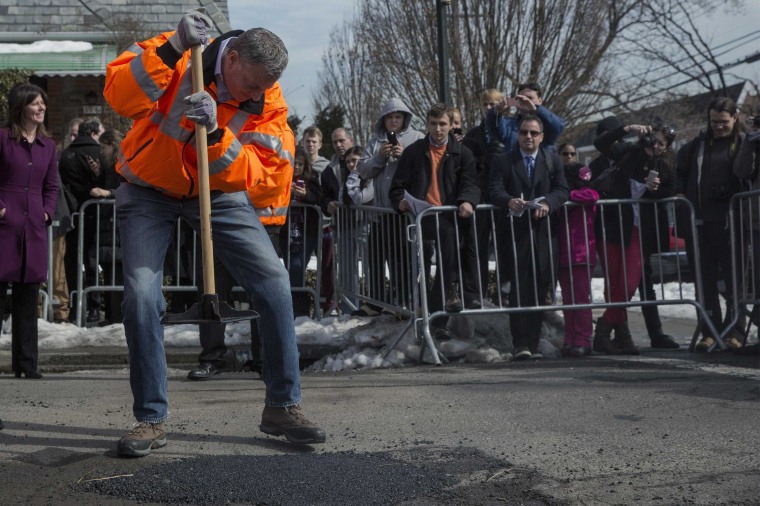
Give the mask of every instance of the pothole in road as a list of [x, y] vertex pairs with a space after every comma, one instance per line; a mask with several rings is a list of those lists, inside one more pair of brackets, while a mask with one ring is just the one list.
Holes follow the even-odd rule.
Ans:
[[297, 506], [301, 505], [482, 504], [510, 504], [516, 503], [539, 505], [562, 504], [542, 496], [532, 488], [541, 480], [534, 471], [513, 468], [508, 462], [490, 457], [475, 449], [467, 448], [456, 449], [430, 447], [390, 452], [370, 453], [347, 452], [258, 456], [212, 456], [168, 462], [140, 469], [131, 475], [102, 481], [93, 481], [80, 485], [84, 490], [138, 501], [171, 504], [257, 504]]

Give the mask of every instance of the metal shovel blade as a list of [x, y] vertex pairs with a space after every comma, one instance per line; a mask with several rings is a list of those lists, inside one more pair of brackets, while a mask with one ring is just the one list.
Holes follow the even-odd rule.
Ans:
[[165, 325], [193, 324], [212, 323], [229, 323], [256, 319], [260, 316], [256, 311], [250, 310], [237, 310], [233, 308], [225, 301], [219, 301], [217, 293], [211, 294], [203, 294], [201, 302], [193, 304], [188, 310], [182, 313], [174, 314], [167, 314], [162, 318], [161, 323]]

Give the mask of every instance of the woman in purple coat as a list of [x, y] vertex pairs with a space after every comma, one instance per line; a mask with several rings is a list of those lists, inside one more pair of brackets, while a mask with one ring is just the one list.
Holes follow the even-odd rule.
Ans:
[[[0, 296], [4, 301], [8, 286], [12, 283], [12, 367], [17, 377], [38, 378], [43, 377], [37, 370], [37, 304], [39, 284], [47, 279], [48, 261], [47, 229], [55, 210], [58, 190], [55, 143], [47, 135], [44, 125], [47, 97], [44, 91], [37, 86], [25, 83], [15, 86], [8, 95], [8, 126], [0, 130]], [[0, 304], [0, 322], [4, 317], [4, 304]]]

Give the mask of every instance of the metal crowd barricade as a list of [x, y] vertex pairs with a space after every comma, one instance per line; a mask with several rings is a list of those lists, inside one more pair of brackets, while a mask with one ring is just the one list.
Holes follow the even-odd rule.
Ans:
[[[77, 278], [75, 290], [70, 290], [76, 297], [75, 313], [77, 326], [82, 326], [87, 297], [89, 293], [123, 291], [123, 282], [118, 274], [121, 270], [117, 226], [112, 226], [104, 235], [102, 224], [104, 219], [112, 219], [116, 223], [115, 199], [92, 199], [85, 202], [77, 213], [72, 216], [77, 234]], [[172, 249], [167, 255], [172, 261], [164, 267], [164, 292], [196, 292], [198, 288], [197, 236], [194, 232], [186, 237], [183, 233], [190, 226], [181, 219], [178, 219]], [[307, 292], [314, 301], [316, 318], [321, 319], [320, 301], [322, 246], [323, 230], [319, 225], [316, 240], [316, 276], [315, 287], [309, 286], [304, 275], [302, 285], [291, 287], [291, 292]], [[291, 207], [295, 209], [308, 209], [306, 220], [319, 219], [321, 224], [322, 215], [319, 206], [307, 204], [293, 203]], [[90, 286], [85, 286], [85, 275], [82, 268], [85, 262], [91, 262], [94, 268], [98, 270]], [[90, 232], [96, 237], [91, 251], [84, 252], [84, 234]], [[94, 213], [94, 231], [85, 230], [85, 218], [87, 212]], [[50, 278], [52, 278], [52, 249], [49, 253]], [[285, 246], [290, 250], [292, 241], [289, 233]], [[302, 258], [305, 271], [311, 259]], [[192, 256], [188, 262], [183, 262], [183, 257], [188, 255]], [[243, 288], [235, 287], [233, 291], [240, 292]], [[192, 238], [188, 244], [182, 243], [190, 237]], [[99, 274], [101, 268], [106, 275]], [[286, 267], [290, 268], [289, 262]]]
[[411, 315], [415, 306], [413, 292], [416, 282], [412, 274], [415, 252], [410, 245], [407, 230], [411, 222], [408, 216], [399, 214], [391, 209], [360, 205], [347, 207], [340, 205], [334, 220], [336, 231], [336, 276], [338, 280], [338, 295], [350, 308], [357, 309], [363, 304], [390, 311], [405, 316]]
[[[121, 276], [121, 256], [116, 223], [115, 199], [92, 199], [83, 203], [79, 211], [73, 215], [77, 237], [77, 278], [75, 290], [70, 290], [76, 297], [75, 313], [77, 326], [83, 326], [83, 314], [86, 307], [85, 301], [90, 293], [123, 292], [124, 288]], [[178, 219], [175, 234], [174, 249], [174, 265], [167, 266], [164, 271], [165, 284], [162, 288], [164, 292], [197, 292], [196, 234], [191, 234], [191, 244], [183, 245], [181, 239], [185, 227], [190, 228], [182, 219]], [[95, 275], [90, 286], [85, 286], [85, 274], [83, 270], [85, 262], [90, 262]], [[90, 251], [84, 252], [84, 233], [92, 233], [96, 237]], [[94, 213], [93, 231], [85, 229], [86, 212]], [[190, 251], [191, 259], [188, 265], [182, 266], [182, 250]], [[108, 230], [108, 234], [103, 234], [103, 219], [113, 220], [112, 226]]]
[[[310, 296], [314, 306], [314, 317], [318, 322], [322, 317], [321, 303], [325, 300], [320, 296], [322, 284], [322, 263], [323, 253], [324, 225], [321, 208], [317, 205], [297, 202], [291, 202], [288, 208], [287, 223], [288, 229], [285, 240], [280, 243], [287, 250], [280, 252], [286, 268], [291, 274], [291, 293], [304, 293]], [[302, 277], [302, 283], [294, 285], [293, 273], [291, 264], [293, 259], [292, 248], [294, 241], [292, 226], [294, 222], [292, 218], [294, 210], [301, 212], [303, 217], [302, 230], [306, 230], [311, 222], [316, 221], [320, 222], [316, 237], [312, 238], [315, 242], [315, 252], [313, 256], [315, 261], [315, 282], [313, 287], [309, 285], [306, 275], [312, 256], [306, 259], [304, 247], [298, 254], [298, 258], [303, 269]], [[235, 285], [233, 292], [244, 293], [244, 288]], [[306, 236], [299, 237], [305, 247]]]
[[[760, 327], [760, 189], [736, 194], [731, 198], [729, 213], [730, 237], [732, 256], [732, 314], [729, 322], [720, 336], [719, 344], [723, 345], [723, 339], [727, 337], [739, 320], [741, 315], [749, 315], [749, 321], [743, 330], [743, 339], [745, 344], [752, 325]], [[752, 306], [751, 310], [747, 311], [747, 306]]]
[[[659, 293], [653, 298], [641, 290], [638, 299], [615, 301], [593, 299], [586, 301], [575, 300], [573, 282], [579, 282], [570, 276], [570, 294], [563, 294], [560, 302], [556, 296], [558, 275], [557, 251], [562, 240], [569, 246], [570, 239], [568, 214], [580, 206], [584, 224], [588, 209], [578, 203], [568, 202], [557, 212], [547, 217], [548, 226], [536, 228], [533, 218], [520, 225], [528, 228], [527, 253], [518, 258], [516, 242], [508, 238], [516, 235], [516, 221], [493, 206], [479, 206], [463, 236], [460, 221], [453, 217], [457, 211], [455, 206], [432, 207], [422, 211], [416, 219], [415, 247], [419, 258], [421, 312], [419, 319], [425, 343], [435, 349], [430, 327], [431, 320], [448, 315], [483, 315], [493, 313], [535, 312], [569, 309], [621, 308], [688, 304], [694, 306], [700, 321], [715, 336], [717, 332], [704, 310], [701, 273], [698, 268], [691, 268], [695, 289], [693, 298], [684, 290], [688, 261], [694, 266], [699, 266], [699, 250], [693, 242], [687, 256], [677, 240], [674, 249], [675, 274], [666, 273], [664, 261], [670, 245], [661, 242], [659, 218], [665, 212], [676, 236], [684, 235], [673, 216], [675, 205], [684, 206], [689, 216], [688, 226], [692, 237], [696, 237], [694, 210], [690, 202], [681, 196], [657, 200], [631, 199], [601, 200], [596, 203], [596, 217], [601, 233], [596, 236], [596, 251], [586, 251], [590, 258], [600, 257], [601, 274], [608, 287], [613, 273], [622, 274], [624, 292], [631, 293], [639, 286], [640, 276], [636, 280], [636, 287], [630, 286], [628, 279], [629, 270], [644, 264], [646, 254], [653, 270], [651, 277], [653, 283], [660, 285]], [[654, 216], [654, 230], [640, 230], [640, 236], [655, 234], [654, 249], [645, 253], [643, 240], [628, 261], [622, 256], [620, 264], [612, 265], [609, 260], [613, 238], [606, 235], [616, 229], [622, 237], [624, 210], [641, 215], [645, 210]], [[453, 255], [456, 261], [456, 273], [443, 273], [437, 277], [437, 296], [440, 300], [430, 301], [431, 252], [426, 247], [431, 232], [423, 233], [425, 218], [435, 220], [435, 258], [440, 259], [446, 254]], [[458, 285], [458, 295], [463, 304], [462, 311], [450, 312], [445, 311], [447, 276], [453, 281], [466, 280]], [[475, 290], [470, 280], [470, 294], [463, 286], [472, 278], [473, 269], [478, 272], [487, 269], [493, 273], [488, 279], [496, 279], [493, 293], [478, 279]], [[491, 236], [490, 241], [482, 242], [477, 239], [480, 228], [475, 220], [490, 212], [493, 225], [487, 231]], [[493, 243], [494, 267], [482, 265], [478, 244]], [[453, 239], [442, 242], [440, 222], [446, 214], [455, 231]], [[679, 287], [674, 296], [665, 291], [665, 282], [674, 276]], [[588, 264], [583, 282], [589, 282], [600, 273]], [[549, 265], [540, 264], [539, 248], [548, 249]], [[609, 215], [617, 217], [611, 221], [604, 209], [612, 211]], [[696, 340], [696, 331], [691, 344], [692, 351]], [[531, 286], [520, 285], [520, 278]], [[463, 265], [463, 259], [475, 265]]]
[[[324, 233], [322, 211], [318, 205], [295, 202], [291, 202], [288, 211], [287, 220], [288, 228], [287, 239], [284, 243], [286, 250], [281, 252], [287, 269], [291, 274], [291, 293], [307, 293], [313, 302], [315, 319], [321, 320], [321, 304], [323, 300], [320, 296], [322, 281], [322, 266]], [[311, 245], [310, 241], [315, 241], [314, 246], [316, 253], [315, 280], [314, 287], [310, 286], [306, 277], [306, 272], [311, 259], [311, 254], [306, 258], [307, 245]], [[294, 284], [294, 272], [291, 271], [294, 252], [292, 247], [299, 242], [303, 245], [300, 252], [295, 253], [303, 271], [301, 275], [302, 283]], [[302, 218], [300, 236], [294, 237], [294, 217], [301, 215]], [[306, 231], [313, 226], [312, 222], [317, 222], [317, 237], [307, 237]]]
[[48, 264], [47, 279], [45, 290], [40, 289], [40, 294], [43, 298], [42, 309], [42, 315], [47, 321], [52, 322], [54, 318], [54, 305], [56, 301], [53, 295], [54, 291], [53, 262], [53, 228], [58, 226], [58, 222], [54, 221], [51, 226], [47, 227], [48, 250], [47, 253]]
[[409, 216], [399, 214], [392, 209], [361, 205], [344, 206], [340, 205], [334, 219], [335, 233], [336, 291], [341, 304], [350, 310], [361, 308], [371, 311], [392, 313], [408, 322], [386, 351], [386, 358], [414, 323], [413, 316], [418, 306], [417, 256], [414, 247], [414, 238], [410, 236], [412, 221]]

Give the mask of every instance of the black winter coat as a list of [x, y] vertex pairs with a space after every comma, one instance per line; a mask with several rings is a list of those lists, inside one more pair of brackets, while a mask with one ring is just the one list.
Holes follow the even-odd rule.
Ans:
[[[653, 192], [647, 191], [642, 195], [641, 199], [656, 199], [674, 196], [674, 170], [671, 156], [650, 157], [640, 144], [623, 142], [620, 140], [627, 135], [623, 126], [605, 133], [595, 139], [594, 144], [603, 156], [613, 161], [619, 168], [615, 173], [611, 191], [602, 197], [606, 199], [632, 199], [630, 179], [644, 183], [650, 170], [658, 171], [661, 182], [659, 188]], [[599, 242], [604, 238], [609, 243], [629, 245], [634, 223], [633, 207], [630, 203], [622, 206], [606, 205], [597, 215], [595, 226], [596, 237]], [[656, 232], [659, 226], [660, 250], [666, 251], [669, 243], [667, 214], [661, 207], [656, 214], [659, 225], [655, 224], [654, 206], [644, 204], [641, 208], [641, 234], [644, 251], [650, 253], [657, 251], [657, 236]], [[622, 220], [622, 242], [621, 239], [621, 218]]]
[[[676, 190], [681, 193], [694, 205], [696, 218], [711, 222], [726, 223], [731, 198], [734, 194], [744, 190], [745, 186], [739, 178], [734, 174], [733, 166], [743, 140], [743, 135], [723, 141], [719, 144], [726, 147], [728, 164], [721, 167], [711, 167], [709, 163], [713, 141], [705, 133], [699, 135], [681, 148], [678, 153]], [[702, 167], [698, 167], [700, 143], [704, 143], [703, 162]]]
[[502, 155], [506, 152], [504, 145], [497, 140], [493, 141], [489, 139], [484, 121], [480, 125], [469, 130], [461, 143], [471, 150], [476, 159], [476, 164], [478, 176], [478, 182], [481, 192], [481, 203], [489, 203], [489, 189], [490, 169], [492, 161], [495, 157]]
[[[89, 136], [79, 136], [62, 152], [59, 163], [59, 171], [63, 184], [69, 188], [76, 199], [78, 208], [86, 201], [91, 198], [89, 193], [93, 187], [105, 187], [105, 171], [101, 170], [100, 175], [96, 176], [92, 171], [87, 161], [87, 155], [97, 161], [100, 156], [100, 146], [98, 142]], [[71, 212], [78, 211], [72, 208]]]
[[[480, 201], [481, 196], [478, 181], [475, 158], [470, 150], [460, 143], [450, 134], [446, 150], [437, 173], [442, 205], [458, 205], [464, 202], [469, 202], [475, 207]], [[422, 139], [418, 140], [404, 150], [398, 164], [391, 186], [389, 196], [394, 209], [399, 212], [399, 204], [403, 199], [405, 189], [414, 197], [422, 200], [426, 200], [432, 172], [431, 160], [429, 154], [429, 136], [427, 135]]]

